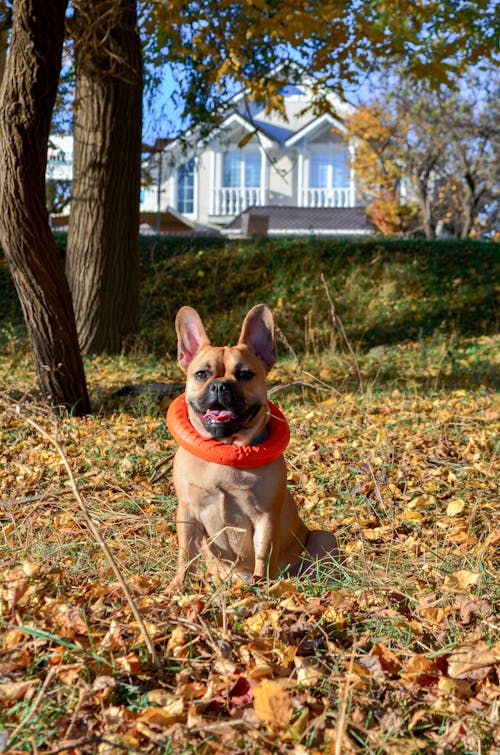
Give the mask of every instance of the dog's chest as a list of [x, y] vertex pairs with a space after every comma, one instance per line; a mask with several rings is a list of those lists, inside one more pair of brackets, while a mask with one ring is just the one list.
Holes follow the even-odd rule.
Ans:
[[201, 486], [194, 484], [198, 489], [194, 498], [198, 500], [198, 509], [199, 517], [208, 533], [212, 535], [223, 527], [232, 526], [248, 527], [257, 514], [260, 507], [257, 494], [258, 488], [252, 473], [239, 472], [235, 481], [230, 474], [226, 479], [219, 477], [216, 481], [205, 480]]

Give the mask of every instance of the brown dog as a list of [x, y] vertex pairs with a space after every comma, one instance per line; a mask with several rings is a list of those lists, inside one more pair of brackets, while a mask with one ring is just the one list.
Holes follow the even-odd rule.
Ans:
[[[285, 462], [279, 449], [277, 457], [258, 466], [228, 466], [223, 452], [258, 452], [260, 443], [269, 444], [274, 440], [266, 436], [279, 420], [270, 416], [270, 411], [277, 409], [268, 404], [266, 392], [266, 376], [276, 360], [273, 315], [266, 305], [257, 305], [246, 315], [237, 346], [215, 347], [211, 345], [199, 315], [192, 307], [182, 307], [175, 318], [178, 338], [178, 362], [187, 375], [184, 410], [192, 444], [185, 444], [169, 419], [169, 426], [177, 440], [182, 443], [175, 455], [173, 477], [178, 498], [177, 527], [179, 549], [177, 572], [171, 584], [172, 588], [181, 586], [202, 551], [210, 571], [224, 578], [231, 573], [244, 579], [276, 578], [282, 572], [297, 576], [310, 562], [329, 556], [335, 558], [338, 552], [336, 537], [328, 531], [309, 531], [299, 516], [295, 502], [287, 489]], [[222, 460], [214, 461], [199, 457], [196, 440], [202, 445], [221, 449]]]

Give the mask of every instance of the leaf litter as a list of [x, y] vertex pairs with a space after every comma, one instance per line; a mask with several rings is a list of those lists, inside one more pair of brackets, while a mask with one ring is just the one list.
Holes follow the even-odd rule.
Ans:
[[[51, 753], [182, 753], [271, 752], [314, 753], [496, 753], [500, 747], [500, 624], [497, 612], [500, 529], [496, 445], [498, 415], [489, 392], [465, 390], [405, 394], [398, 391], [333, 394], [320, 402], [315, 396], [283, 393], [279, 398], [291, 424], [292, 438], [287, 454], [289, 482], [305, 519], [315, 528], [335, 527], [345, 556], [342, 565], [332, 564], [309, 581], [284, 580], [251, 587], [238, 583], [216, 584], [202, 574], [179, 593], [166, 592], [176, 558], [173, 487], [167, 473], [154, 481], [156, 469], [176, 450], [158, 410], [133, 410], [128, 406], [106, 409], [84, 420], [52, 418], [41, 405], [23, 409], [60, 442], [89, 513], [118, 564], [142, 620], [142, 628], [73, 495], [61, 458], [52, 445], [2, 402], [0, 475], [2, 551], [0, 581], [0, 751]], [[143, 639], [146, 630], [160, 663], [157, 669]]]

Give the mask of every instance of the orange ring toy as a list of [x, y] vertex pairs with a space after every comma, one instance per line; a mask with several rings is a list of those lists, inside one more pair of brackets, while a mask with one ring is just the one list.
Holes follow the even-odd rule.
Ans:
[[222, 443], [217, 440], [202, 438], [189, 422], [185, 394], [180, 394], [170, 405], [167, 412], [167, 425], [172, 435], [178, 444], [194, 455], [206, 461], [241, 468], [253, 468], [269, 463], [281, 455], [286, 448], [290, 438], [290, 430], [286, 419], [279, 409], [272, 403], [268, 402], [270, 412], [269, 429], [268, 438], [254, 445], [235, 445]]

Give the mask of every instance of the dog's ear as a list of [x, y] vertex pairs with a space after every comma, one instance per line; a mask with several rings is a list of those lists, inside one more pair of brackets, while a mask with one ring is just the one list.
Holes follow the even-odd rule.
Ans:
[[201, 319], [196, 310], [192, 307], [184, 306], [178, 312], [176, 317], [175, 324], [178, 340], [178, 362], [183, 371], [186, 371], [190, 363], [202, 346], [210, 344]]
[[266, 366], [268, 370], [276, 363], [277, 355], [274, 333], [274, 319], [271, 311], [266, 305], [260, 304], [253, 307], [246, 316], [242, 326], [239, 340], [239, 344], [247, 344]]

